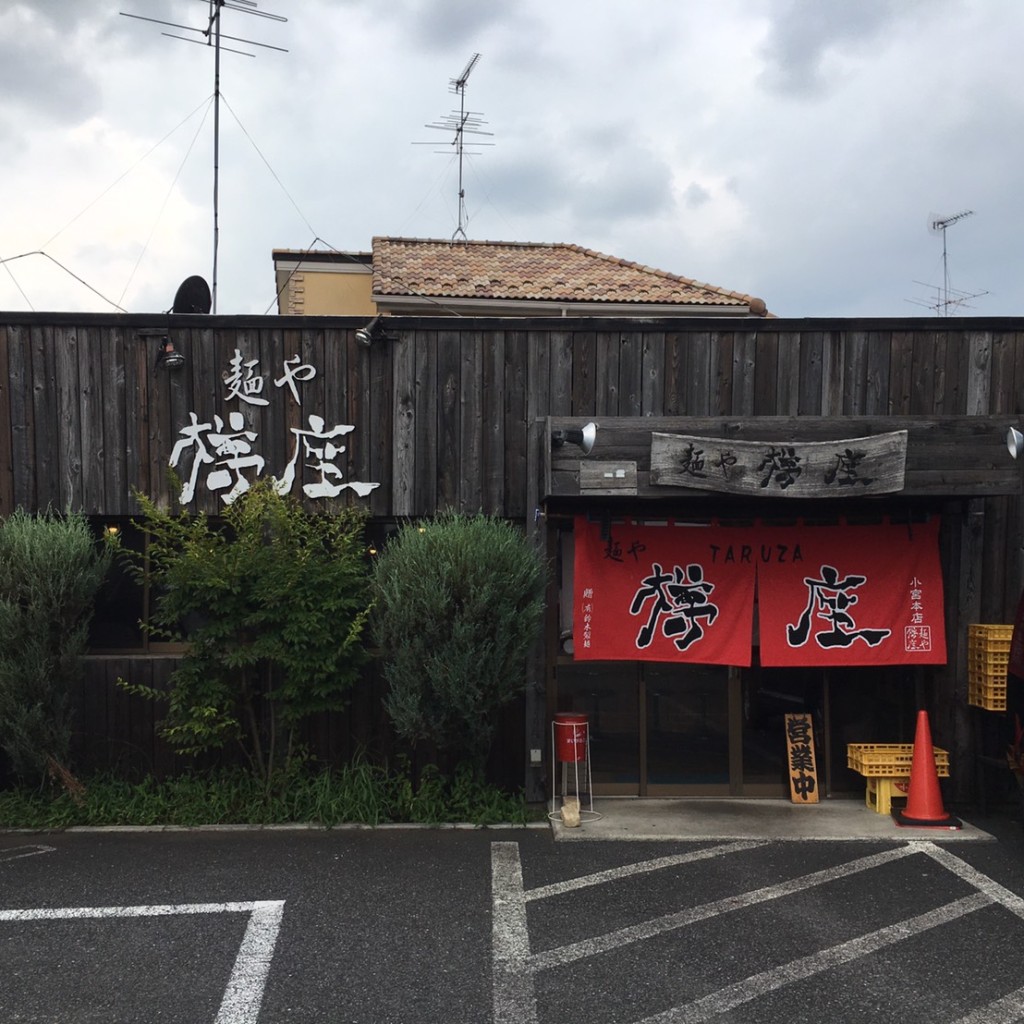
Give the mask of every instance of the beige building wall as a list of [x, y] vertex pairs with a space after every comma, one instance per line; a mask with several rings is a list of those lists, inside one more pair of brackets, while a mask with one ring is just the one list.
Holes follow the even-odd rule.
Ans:
[[326, 264], [313, 261], [305, 268], [299, 260], [275, 259], [276, 287], [278, 298], [278, 314], [350, 316], [376, 316], [377, 308], [372, 298], [372, 268], [365, 264]]

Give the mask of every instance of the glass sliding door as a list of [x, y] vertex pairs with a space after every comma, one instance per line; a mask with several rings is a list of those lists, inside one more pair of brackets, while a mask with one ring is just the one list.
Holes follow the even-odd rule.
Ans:
[[730, 702], [729, 669], [723, 666], [650, 663], [642, 666], [646, 751], [646, 791], [648, 795], [728, 794], [730, 782]]
[[[824, 726], [822, 681], [823, 673], [821, 669], [763, 668], [756, 664], [743, 672], [742, 699], [742, 779], [744, 793], [755, 795], [789, 795], [789, 789], [786, 758], [785, 714], [811, 713], [816, 740], [820, 748]], [[824, 785], [824, 761], [819, 748], [817, 760], [819, 783]]]
[[638, 666], [635, 662], [595, 663], [560, 664], [557, 669], [558, 710], [588, 714], [594, 792], [610, 795], [641, 795], [640, 753], [641, 738], [638, 695]]

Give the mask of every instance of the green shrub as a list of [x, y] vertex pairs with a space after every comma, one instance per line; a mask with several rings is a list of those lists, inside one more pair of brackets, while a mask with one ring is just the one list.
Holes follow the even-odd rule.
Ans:
[[122, 679], [126, 690], [168, 703], [161, 733], [179, 754], [197, 754], [239, 742], [255, 775], [266, 781], [293, 759], [297, 726], [310, 715], [342, 707], [366, 657], [361, 638], [367, 614], [368, 580], [363, 541], [365, 514], [352, 508], [325, 515], [306, 512], [296, 499], [278, 494], [271, 481], [260, 481], [225, 510], [222, 525], [212, 525], [207, 518], [168, 513], [139, 495], [145, 518], [139, 525], [150, 539], [146, 556], [128, 554], [139, 577], [147, 577], [156, 597], [152, 621], [143, 627], [162, 638], [189, 644], [167, 694]]
[[0, 744], [16, 776], [27, 782], [40, 783], [50, 769], [67, 765], [73, 728], [72, 690], [80, 678], [94, 600], [109, 566], [110, 552], [92, 537], [86, 517], [72, 512], [62, 516], [49, 511], [35, 517], [18, 510], [0, 524]]
[[418, 526], [406, 525], [389, 541], [374, 563], [373, 582], [374, 605], [370, 629], [389, 689], [385, 704], [398, 735], [413, 743], [425, 741], [482, 769], [493, 739], [498, 710], [525, 689], [528, 652], [539, 636], [546, 578], [544, 564], [519, 529], [504, 521], [480, 514], [470, 517], [449, 513]]

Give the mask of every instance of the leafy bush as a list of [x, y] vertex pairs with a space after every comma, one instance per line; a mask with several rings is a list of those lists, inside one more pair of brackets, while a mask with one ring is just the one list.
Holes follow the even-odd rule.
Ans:
[[86, 517], [73, 513], [58, 515], [49, 511], [34, 517], [19, 509], [0, 524], [0, 744], [18, 778], [40, 783], [51, 770], [61, 771], [67, 763], [73, 728], [72, 689], [80, 678], [93, 602], [109, 566], [109, 552], [92, 537]]
[[418, 526], [406, 525], [387, 544], [373, 566], [374, 607], [370, 629], [390, 689], [385, 704], [398, 734], [411, 742], [426, 741], [447, 752], [468, 758], [478, 769], [483, 766], [493, 739], [498, 710], [525, 689], [527, 656], [539, 634], [546, 578], [544, 565], [523, 534], [511, 524], [482, 514], [470, 517], [449, 513]]
[[366, 657], [361, 638], [367, 614], [368, 583], [362, 536], [365, 514], [352, 508], [329, 514], [310, 514], [293, 498], [278, 494], [271, 481], [259, 482], [225, 510], [223, 524], [161, 510], [143, 496], [138, 496], [145, 516], [140, 526], [150, 539], [145, 556], [126, 552], [140, 577], [147, 577], [156, 596], [153, 618], [144, 628], [163, 639], [187, 642], [188, 647], [166, 693], [121, 680], [125, 689], [169, 704], [161, 732], [179, 754], [199, 754], [238, 741], [255, 775], [268, 781], [282, 765], [288, 767], [295, 752], [295, 730], [306, 716], [342, 707]]

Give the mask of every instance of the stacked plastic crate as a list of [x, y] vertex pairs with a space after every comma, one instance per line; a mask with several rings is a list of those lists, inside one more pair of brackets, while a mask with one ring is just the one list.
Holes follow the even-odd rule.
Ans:
[[987, 710], [1002, 711], [1006, 710], [1007, 684], [1007, 672], [1013, 629], [1013, 625], [989, 624], [970, 624], [968, 630], [968, 703]]

